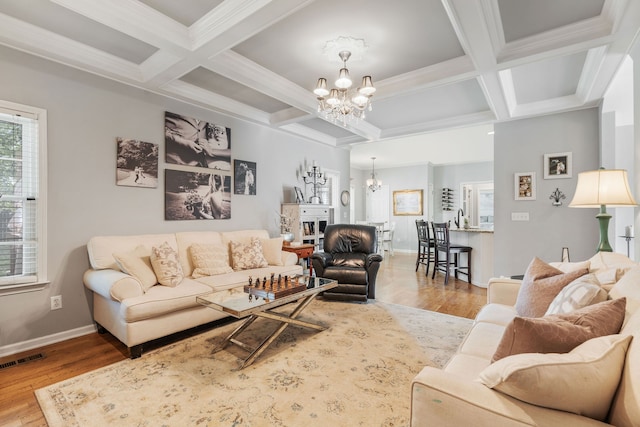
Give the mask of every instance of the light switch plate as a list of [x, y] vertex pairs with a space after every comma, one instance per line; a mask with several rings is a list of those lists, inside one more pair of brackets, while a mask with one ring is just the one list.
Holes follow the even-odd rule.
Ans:
[[527, 212], [512, 212], [511, 217], [512, 221], [529, 221], [529, 213]]

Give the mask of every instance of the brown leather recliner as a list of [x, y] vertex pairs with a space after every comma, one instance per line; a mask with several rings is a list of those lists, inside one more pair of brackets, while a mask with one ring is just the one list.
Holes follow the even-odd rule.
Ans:
[[367, 301], [367, 299], [375, 299], [375, 281], [383, 257], [376, 252], [377, 243], [375, 227], [365, 225], [335, 224], [327, 226], [324, 232], [323, 252], [317, 252], [312, 255], [312, 264], [317, 276], [338, 281], [338, 286], [323, 293], [324, 298], [343, 300]]

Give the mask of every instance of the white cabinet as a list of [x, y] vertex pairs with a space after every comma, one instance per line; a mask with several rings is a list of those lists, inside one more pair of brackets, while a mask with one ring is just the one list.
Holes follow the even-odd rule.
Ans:
[[281, 206], [281, 213], [292, 219], [292, 231], [294, 234], [294, 241], [314, 244], [317, 250], [323, 248], [321, 244], [326, 226], [333, 223], [333, 208], [326, 206], [315, 204], [292, 204], [288, 203]]

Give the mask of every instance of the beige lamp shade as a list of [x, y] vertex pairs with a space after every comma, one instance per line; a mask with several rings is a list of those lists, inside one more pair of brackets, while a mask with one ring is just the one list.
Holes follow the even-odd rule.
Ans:
[[599, 208], [603, 205], [613, 207], [636, 206], [637, 204], [631, 192], [628, 182], [627, 171], [620, 169], [600, 169], [597, 170], [579, 173], [575, 195], [569, 205], [570, 207], [585, 208]]

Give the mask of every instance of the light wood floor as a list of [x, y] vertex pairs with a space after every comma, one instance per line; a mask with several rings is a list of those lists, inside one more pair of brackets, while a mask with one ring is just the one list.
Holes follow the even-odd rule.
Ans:
[[[125, 359], [127, 355], [127, 348], [108, 333], [103, 335], [94, 333], [84, 336], [0, 359], [0, 365], [19, 358], [43, 352], [44, 358], [0, 370], [0, 426], [47, 426], [34, 394], [37, 389]], [[443, 285], [443, 276], [438, 274], [434, 280], [425, 276], [425, 266], [421, 265], [416, 273], [415, 268], [415, 255], [395, 252], [395, 256], [386, 256], [378, 275], [376, 290], [376, 300], [393, 303], [470, 318], [474, 317], [486, 300], [486, 290], [451, 278], [448, 285]], [[194, 329], [153, 343], [144, 349], [159, 347], [171, 341], [194, 335], [210, 328], [210, 326]]]

